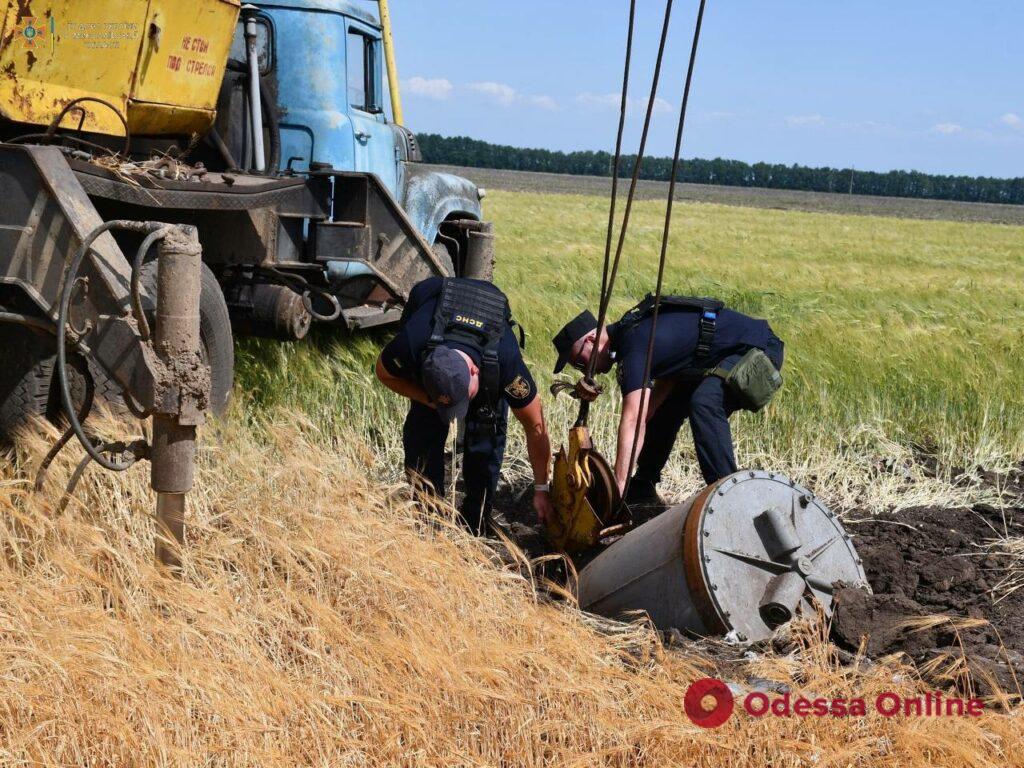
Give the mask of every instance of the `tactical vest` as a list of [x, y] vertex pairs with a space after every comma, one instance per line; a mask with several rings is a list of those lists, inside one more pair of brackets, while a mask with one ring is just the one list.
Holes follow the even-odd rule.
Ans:
[[[501, 396], [499, 346], [506, 329], [515, 325], [507, 298], [502, 292], [486, 288], [465, 279], [444, 277], [435, 309], [431, 334], [423, 354], [424, 359], [439, 345], [454, 342], [466, 345], [477, 351], [481, 355], [479, 397], [483, 398], [483, 407], [477, 410], [481, 420], [493, 422], [497, 415]], [[526, 342], [520, 327], [520, 346]]]
[[[695, 365], [699, 368], [706, 362], [712, 351], [719, 311], [725, 308], [725, 304], [719, 300], [705, 297], [671, 296], [661, 296], [659, 313], [672, 312], [691, 312], [698, 315], [698, 340], [695, 356]], [[625, 314], [617, 326], [622, 330], [628, 330], [653, 314], [656, 299], [652, 294], [648, 295]]]

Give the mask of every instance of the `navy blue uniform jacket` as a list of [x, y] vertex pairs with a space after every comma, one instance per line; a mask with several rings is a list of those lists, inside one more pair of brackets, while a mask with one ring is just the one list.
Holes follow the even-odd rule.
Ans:
[[[384, 367], [391, 375], [415, 381], [419, 380], [422, 358], [430, 338], [437, 301], [442, 285], [442, 277], [423, 280], [413, 288], [405, 308], [398, 333], [381, 353]], [[500, 372], [499, 379], [502, 395], [512, 409], [520, 409], [530, 404], [537, 395], [537, 387], [523, 359], [513, 328], [506, 328], [498, 349]], [[453, 343], [445, 345], [466, 353], [480, 366], [481, 358], [479, 351], [468, 345]], [[494, 285], [485, 281], [473, 281], [491, 290], [499, 291]]]
[[[699, 336], [699, 311], [667, 311], [663, 309], [658, 318], [651, 373], [651, 380], [680, 376], [696, 366], [695, 354]], [[772, 335], [769, 325], [765, 320], [753, 318], [729, 309], [719, 311], [711, 352], [706, 361], [701, 361], [701, 367], [711, 367], [727, 357], [754, 348], [765, 350]], [[648, 317], [626, 330], [616, 323], [607, 328], [618, 369], [619, 384], [624, 395], [644, 387], [643, 375], [652, 322], [652, 318]]]

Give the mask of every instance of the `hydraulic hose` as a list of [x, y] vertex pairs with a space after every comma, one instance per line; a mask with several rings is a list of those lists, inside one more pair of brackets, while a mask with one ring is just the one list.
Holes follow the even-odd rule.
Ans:
[[102, 234], [115, 229], [151, 234], [163, 229], [164, 225], [126, 220], [114, 220], [100, 225], [89, 233], [65, 270], [59, 304], [56, 334], [57, 353], [56, 370], [64, 411], [77, 438], [91, 458], [106, 469], [117, 472], [126, 471], [138, 461], [137, 456], [124, 463], [106, 458], [85, 432], [76, 412], [70, 388], [67, 369], [66, 335], [70, 303], [81, 264], [93, 244]]
[[132, 265], [130, 298], [134, 317], [139, 327], [140, 338], [144, 341], [149, 341], [152, 333], [141, 300], [141, 273], [145, 257], [152, 246], [165, 235], [165, 228], [159, 228], [149, 233], [143, 241], [137, 251]]

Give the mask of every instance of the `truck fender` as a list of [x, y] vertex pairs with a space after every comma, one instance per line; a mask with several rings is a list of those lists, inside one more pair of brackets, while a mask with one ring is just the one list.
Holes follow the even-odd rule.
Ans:
[[454, 218], [482, 220], [482, 210], [479, 189], [467, 179], [447, 173], [425, 170], [410, 164], [407, 168], [407, 182], [404, 198], [404, 208], [410, 220], [423, 235], [428, 243], [434, 243], [440, 224], [447, 219]]

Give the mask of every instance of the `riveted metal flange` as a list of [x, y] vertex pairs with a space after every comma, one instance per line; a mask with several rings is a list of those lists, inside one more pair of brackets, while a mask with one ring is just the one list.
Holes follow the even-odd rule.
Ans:
[[801, 612], [814, 613], [817, 603], [829, 616], [836, 582], [867, 587], [866, 577], [849, 538], [834, 514], [809, 491], [779, 473], [745, 471], [723, 479], [625, 535], [580, 572], [579, 603], [586, 610], [613, 617], [643, 609], [658, 628], [675, 628], [700, 635], [732, 635], [746, 642], [768, 638], [774, 630]]
[[833, 513], [811, 492], [778, 473], [748, 471], [729, 477], [717, 487], [722, 493], [697, 498], [688, 513], [684, 534], [684, 550], [694, 551], [697, 557], [685, 559], [688, 587], [705, 624], [722, 632], [734, 630], [753, 641], [765, 638], [800, 611], [811, 613], [818, 602], [827, 616], [831, 614], [833, 585], [838, 582], [867, 587], [867, 578], [849, 537]]

